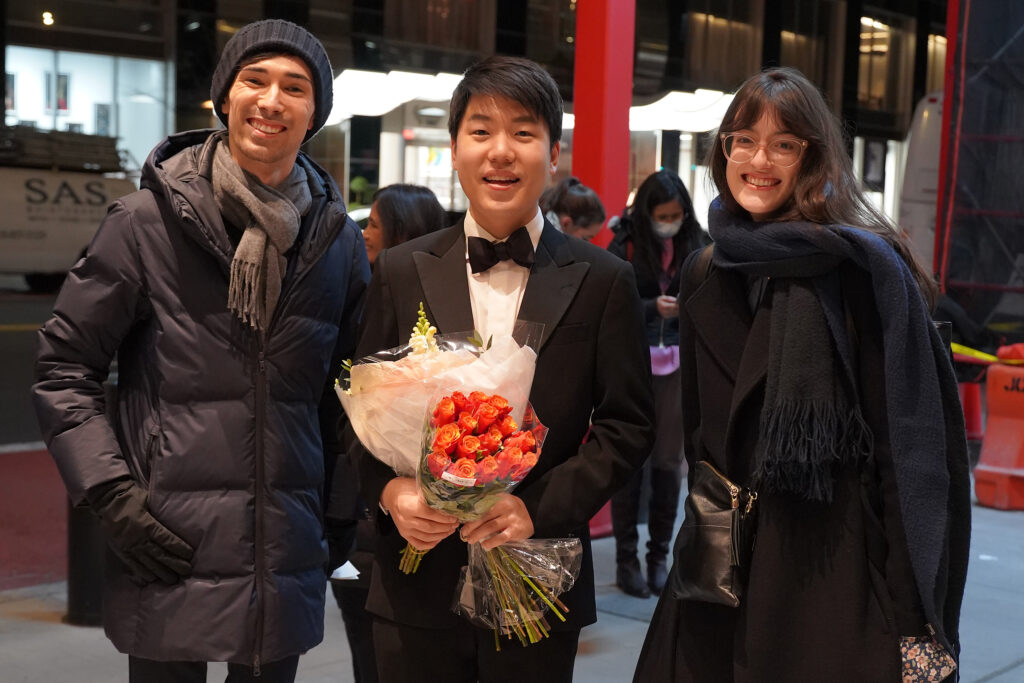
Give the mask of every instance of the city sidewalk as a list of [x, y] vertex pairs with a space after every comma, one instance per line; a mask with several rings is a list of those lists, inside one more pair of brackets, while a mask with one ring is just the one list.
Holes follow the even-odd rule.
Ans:
[[[970, 570], [961, 624], [963, 647], [961, 680], [967, 683], [1024, 683], [1024, 551], [1024, 512], [1003, 512], [975, 506]], [[69, 626], [60, 622], [65, 610], [66, 584], [59, 582], [0, 592], [0, 679], [5, 683], [115, 683], [127, 680], [125, 657], [116, 653], [99, 628]], [[599, 621], [583, 631], [574, 679], [579, 683], [630, 682], [633, 670], [656, 600], [638, 600], [621, 594], [614, 586], [614, 540], [607, 538], [594, 541], [594, 549]], [[339, 613], [329, 601], [325, 642], [301, 659], [297, 681], [304, 683], [341, 683], [352, 680], [349, 653]], [[222, 681], [226, 672], [222, 666], [211, 666], [210, 681]]]

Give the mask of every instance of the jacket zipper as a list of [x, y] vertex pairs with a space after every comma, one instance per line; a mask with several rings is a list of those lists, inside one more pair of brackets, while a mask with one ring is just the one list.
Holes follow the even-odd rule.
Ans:
[[[290, 278], [286, 278], [278, 302], [271, 320], [269, 321], [266, 332], [268, 335], [273, 328], [281, 310], [285, 308], [285, 303], [289, 300], [299, 284], [319, 261], [337, 238], [337, 232], [329, 239], [324, 239], [317, 252], [313, 253], [308, 261], [299, 262], [300, 254], [294, 256], [297, 260]], [[316, 213], [309, 221], [309, 226], [316, 226], [321, 220], [321, 215], [328, 210], [328, 206], [322, 205], [316, 209]]]
[[256, 413], [255, 428], [255, 503], [254, 554], [256, 599], [257, 605], [255, 651], [253, 669], [253, 677], [261, 677], [260, 663], [262, 650], [265, 604], [263, 584], [264, 578], [263, 512], [264, 500], [264, 441], [263, 428], [265, 405], [266, 379], [266, 368], [263, 337], [257, 335], [258, 363], [255, 402]]

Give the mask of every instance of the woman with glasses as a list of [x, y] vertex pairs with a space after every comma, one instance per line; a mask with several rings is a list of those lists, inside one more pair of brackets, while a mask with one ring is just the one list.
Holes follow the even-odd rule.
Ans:
[[686, 516], [674, 546], [674, 564], [651, 624], [634, 681], [952, 681], [959, 651], [958, 623], [969, 547], [969, 473], [962, 416], [948, 356], [928, 316], [935, 285], [911, 255], [904, 236], [866, 199], [855, 178], [840, 126], [817, 89], [796, 70], [775, 67], [748, 79], [736, 93], [710, 150], [709, 168], [720, 193], [709, 210], [709, 230], [715, 244], [690, 256], [684, 265], [679, 297], [683, 440], [690, 472]]
[[[611, 508], [616, 550], [616, 585], [627, 594], [641, 599], [660, 593], [667, 579], [667, 557], [673, 534], [682, 478], [681, 426], [680, 421], [678, 309], [676, 298], [680, 283], [680, 267], [688, 254], [709, 242], [695, 215], [690, 197], [679, 175], [664, 168], [650, 175], [641, 183], [631, 207], [610, 223], [614, 236], [607, 250], [631, 262], [644, 308], [654, 387], [656, 439], [648, 461], [626, 486], [612, 497]], [[644, 477], [649, 478], [648, 525], [649, 537], [645, 559], [646, 577], [642, 573], [638, 556], [638, 521]]]

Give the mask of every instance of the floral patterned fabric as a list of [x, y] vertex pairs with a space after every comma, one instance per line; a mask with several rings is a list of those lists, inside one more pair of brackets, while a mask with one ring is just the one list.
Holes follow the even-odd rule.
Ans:
[[949, 653], [931, 636], [922, 636], [918, 637], [902, 637], [900, 644], [902, 663], [902, 683], [938, 683], [944, 680], [956, 670], [957, 664]]

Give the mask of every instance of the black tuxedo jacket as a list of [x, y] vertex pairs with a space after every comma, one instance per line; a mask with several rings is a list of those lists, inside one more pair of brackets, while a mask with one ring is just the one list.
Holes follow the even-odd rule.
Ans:
[[[523, 500], [532, 518], [536, 538], [577, 536], [584, 546], [583, 568], [575, 586], [563, 599], [569, 608], [566, 625], [549, 618], [552, 628], [579, 628], [596, 620], [588, 521], [643, 463], [653, 444], [653, 407], [649, 355], [640, 299], [630, 265], [596, 246], [564, 235], [546, 221], [517, 318], [545, 324], [530, 398], [538, 417], [549, 429], [538, 464], [513, 492]], [[414, 327], [420, 302], [440, 334], [474, 329], [465, 258], [466, 239], [461, 223], [384, 251], [378, 257], [367, 298], [357, 353], [361, 356], [404, 343]], [[451, 612], [456, 583], [467, 556], [465, 543], [454, 533], [425, 555], [416, 575], [404, 575], [398, 571], [399, 554], [407, 543], [375, 503], [394, 472], [357, 445], [354, 453], [365, 498], [378, 514], [379, 537], [367, 609], [376, 615], [404, 624], [429, 628], [446, 628], [462, 618]]]

